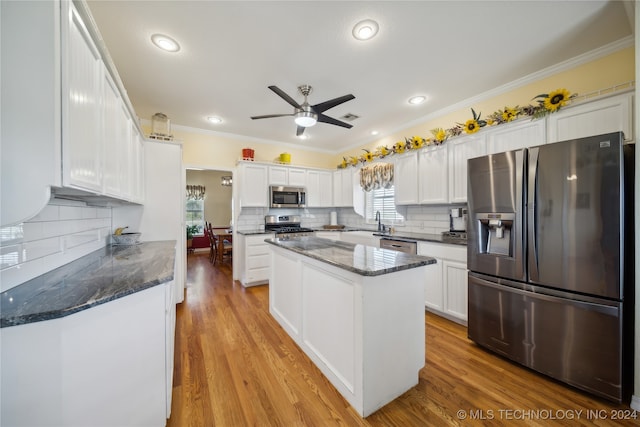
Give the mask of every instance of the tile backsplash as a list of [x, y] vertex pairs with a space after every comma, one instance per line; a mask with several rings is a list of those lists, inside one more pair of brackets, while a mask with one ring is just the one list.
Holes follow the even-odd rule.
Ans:
[[70, 262], [107, 245], [111, 234], [112, 216], [112, 208], [87, 206], [86, 203], [53, 198], [37, 216], [23, 223], [12, 226], [0, 228], [0, 291], [4, 291]]
[[[248, 208], [243, 208], [235, 225], [238, 231], [250, 231], [261, 229], [264, 225], [264, 216], [269, 214], [278, 215], [300, 215], [302, 227], [317, 228], [330, 223], [330, 211], [337, 211], [338, 224], [365, 229], [375, 229], [375, 224], [365, 222], [364, 218], [355, 213], [354, 208], [322, 208], [288, 209]], [[405, 216], [404, 224], [393, 224], [399, 231], [432, 234], [438, 234], [449, 229], [449, 205], [427, 206], [416, 205], [399, 207], [399, 211]]]

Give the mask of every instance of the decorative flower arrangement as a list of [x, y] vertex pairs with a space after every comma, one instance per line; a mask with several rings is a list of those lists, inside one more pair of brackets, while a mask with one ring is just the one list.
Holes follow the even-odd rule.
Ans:
[[471, 107], [472, 117], [463, 124], [459, 123], [448, 129], [438, 128], [431, 130], [433, 137], [427, 138], [416, 136], [395, 143], [391, 148], [380, 146], [373, 152], [367, 149], [362, 149], [366, 153], [358, 157], [352, 156], [348, 158], [344, 157], [342, 162], [337, 167], [341, 169], [350, 166], [356, 166], [360, 163], [372, 162], [376, 158], [383, 158], [390, 155], [403, 153], [408, 150], [417, 150], [433, 144], [439, 145], [445, 142], [448, 138], [458, 136], [463, 133], [470, 134], [478, 132], [482, 127], [499, 125], [510, 122], [520, 117], [531, 117], [535, 119], [542, 118], [548, 114], [556, 112], [575, 98], [577, 94], [571, 94], [567, 89], [561, 88], [545, 94], [538, 95], [531, 100], [537, 100], [537, 105], [506, 107], [487, 116], [486, 120], [481, 119], [481, 113], [477, 113]]
[[470, 134], [476, 133], [482, 127], [486, 126], [487, 124], [486, 120], [481, 120], [481, 113], [477, 115], [473, 108], [471, 108], [473, 119], [467, 120], [463, 126], [465, 133]]

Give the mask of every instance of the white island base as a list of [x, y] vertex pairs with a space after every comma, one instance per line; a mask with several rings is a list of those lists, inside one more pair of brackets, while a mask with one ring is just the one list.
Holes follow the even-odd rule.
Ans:
[[272, 270], [269, 284], [270, 312], [280, 324], [359, 414], [365, 418], [418, 383], [419, 370], [425, 365], [425, 333], [424, 288], [425, 266], [372, 276], [361, 275], [276, 246], [272, 246]]

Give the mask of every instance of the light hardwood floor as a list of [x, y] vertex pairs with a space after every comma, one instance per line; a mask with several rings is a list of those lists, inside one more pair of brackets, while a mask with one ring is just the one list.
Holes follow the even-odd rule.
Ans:
[[273, 319], [268, 312], [268, 286], [245, 288], [233, 281], [229, 263], [212, 267], [205, 252], [189, 255], [187, 288], [184, 302], [177, 307], [175, 368], [172, 413], [167, 425], [171, 427], [202, 426], [511, 426], [591, 426], [625, 426], [640, 425], [638, 420], [614, 420], [613, 417], [634, 414], [628, 406], [612, 404], [558, 383], [483, 350], [467, 339], [466, 328], [429, 313], [425, 314], [426, 330], [426, 362], [421, 372], [418, 385], [364, 420], [355, 412]]

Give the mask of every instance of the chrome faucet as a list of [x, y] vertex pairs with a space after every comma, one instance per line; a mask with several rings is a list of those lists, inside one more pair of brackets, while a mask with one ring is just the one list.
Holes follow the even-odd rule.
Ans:
[[376, 220], [378, 224], [378, 228], [376, 229], [380, 232], [384, 232], [385, 231], [385, 227], [384, 224], [381, 223], [381, 218], [380, 211], [376, 211], [375, 220]]

